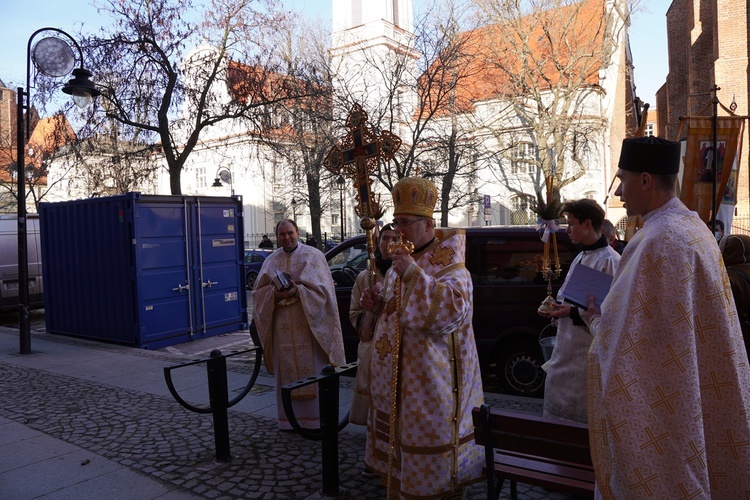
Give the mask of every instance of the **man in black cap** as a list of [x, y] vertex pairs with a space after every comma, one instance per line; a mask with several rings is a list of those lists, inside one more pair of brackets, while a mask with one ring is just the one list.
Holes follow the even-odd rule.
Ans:
[[591, 299], [588, 311], [580, 311], [594, 336], [589, 354], [588, 369], [589, 434], [598, 491], [604, 498], [743, 498], [750, 497], [750, 375], [737, 313], [717, 243], [704, 222], [675, 196], [680, 157], [680, 143], [650, 137], [624, 140], [617, 175], [621, 183], [615, 193], [622, 198], [628, 215], [641, 215], [645, 223], [625, 247], [609, 293], [598, 312]]

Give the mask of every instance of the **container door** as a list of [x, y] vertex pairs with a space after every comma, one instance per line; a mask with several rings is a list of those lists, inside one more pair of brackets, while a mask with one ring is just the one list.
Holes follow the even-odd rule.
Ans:
[[140, 298], [138, 306], [142, 308], [141, 313], [141, 344], [148, 344], [182, 335], [189, 339], [194, 331], [194, 326], [191, 295], [195, 292], [189, 281], [191, 253], [188, 235], [188, 206], [183, 200], [172, 203], [157, 202], [151, 203], [143, 201], [136, 205], [135, 241], [138, 266], [138, 287]]
[[245, 320], [245, 294], [241, 271], [244, 246], [240, 238], [242, 234], [240, 215], [237, 210], [237, 204], [229, 202], [211, 203], [198, 199], [195, 206], [196, 217], [194, 226], [196, 246], [194, 273], [196, 288], [195, 294], [196, 334], [215, 334], [238, 329]]

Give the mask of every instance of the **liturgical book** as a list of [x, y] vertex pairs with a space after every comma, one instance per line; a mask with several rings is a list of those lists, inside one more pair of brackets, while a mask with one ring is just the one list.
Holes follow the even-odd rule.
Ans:
[[572, 304], [584, 310], [588, 310], [588, 295], [594, 295], [596, 307], [600, 309], [601, 305], [609, 290], [613, 279], [613, 276], [597, 270], [582, 264], [578, 264], [572, 269], [559, 293], [563, 296], [564, 301]]

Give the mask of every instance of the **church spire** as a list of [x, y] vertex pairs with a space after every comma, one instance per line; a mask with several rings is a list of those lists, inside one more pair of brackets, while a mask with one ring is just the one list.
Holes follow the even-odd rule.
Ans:
[[409, 32], [413, 31], [412, 0], [333, 0], [333, 33], [343, 31], [370, 24], [381, 24], [385, 27], [390, 26]]

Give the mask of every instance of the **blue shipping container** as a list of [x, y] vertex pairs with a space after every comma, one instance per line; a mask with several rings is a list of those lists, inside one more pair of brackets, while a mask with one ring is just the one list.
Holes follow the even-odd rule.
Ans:
[[40, 216], [46, 326], [49, 333], [75, 336], [153, 349], [247, 328], [247, 306], [243, 271], [243, 225], [241, 197], [202, 197], [129, 194], [40, 205]]

